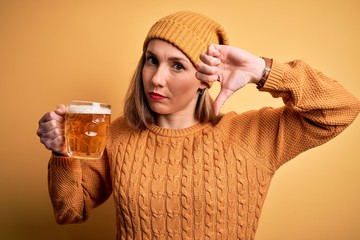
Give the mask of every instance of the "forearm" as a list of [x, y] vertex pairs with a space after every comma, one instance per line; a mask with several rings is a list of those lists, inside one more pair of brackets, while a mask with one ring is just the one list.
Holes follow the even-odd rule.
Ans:
[[49, 162], [48, 169], [48, 184], [49, 192], [55, 215], [56, 221], [61, 224], [82, 222], [87, 220], [92, 209], [107, 199], [111, 192], [110, 180], [109, 180], [103, 167], [99, 167], [98, 164], [93, 162], [93, 166], [91, 166], [87, 163], [81, 163], [80, 160], [66, 157], [61, 157], [53, 155]]
[[250, 132], [249, 135], [257, 135], [257, 129], [262, 129], [261, 134], [257, 136], [258, 148], [263, 158], [268, 160], [275, 169], [302, 152], [325, 143], [335, 137], [354, 121], [360, 110], [360, 104], [359, 100], [341, 86], [338, 82], [311, 68], [305, 63], [300, 61], [296, 61], [284, 64], [274, 61], [269, 77], [264, 86], [259, 90], [268, 92], [274, 97], [281, 97], [286, 106], [276, 109], [264, 108], [259, 114], [258, 121], [252, 121], [254, 133]]
[[281, 97], [287, 107], [292, 109], [299, 113], [313, 122], [324, 126], [328, 125], [333, 126], [348, 126], [356, 117], [360, 110], [360, 101], [336, 81], [326, 76], [322, 73], [309, 67], [307, 64], [301, 61], [295, 61], [283, 64], [274, 61], [273, 66], [268, 79], [265, 84], [260, 90], [267, 91], [274, 97]]

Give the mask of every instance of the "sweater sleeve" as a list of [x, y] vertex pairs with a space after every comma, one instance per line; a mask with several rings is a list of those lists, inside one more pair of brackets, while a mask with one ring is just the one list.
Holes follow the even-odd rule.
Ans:
[[48, 165], [48, 188], [56, 220], [59, 224], [74, 223], [79, 223], [87, 220], [92, 209], [104, 202], [110, 195], [112, 191], [111, 186], [111, 181], [109, 175], [108, 165], [105, 157], [100, 160], [84, 160], [84, 161], [67, 157], [63, 157], [52, 155]]
[[[260, 91], [268, 92], [275, 98], [281, 97], [284, 103], [283, 107], [273, 109], [269, 107], [263, 108], [258, 111], [254, 111], [243, 114], [241, 118], [242, 124], [237, 121], [234, 127], [237, 129], [241, 128], [237, 124], [241, 124], [247, 126], [241, 134], [242, 141], [252, 147], [258, 156], [258, 160], [272, 169], [275, 170], [283, 164], [302, 152], [325, 143], [336, 136], [354, 121], [360, 110], [360, 104], [359, 100], [346, 90], [335, 80], [312, 68], [302, 61], [295, 61], [284, 64], [274, 61], [273, 66], [267, 81]], [[237, 131], [233, 128], [232, 132]]]

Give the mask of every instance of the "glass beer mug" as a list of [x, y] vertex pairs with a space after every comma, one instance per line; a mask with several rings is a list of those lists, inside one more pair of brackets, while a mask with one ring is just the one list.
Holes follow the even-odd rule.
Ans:
[[105, 148], [108, 129], [110, 124], [111, 112], [111, 107], [109, 104], [84, 101], [72, 101], [68, 104], [65, 119], [65, 136], [66, 146], [69, 157], [84, 159], [100, 159]]

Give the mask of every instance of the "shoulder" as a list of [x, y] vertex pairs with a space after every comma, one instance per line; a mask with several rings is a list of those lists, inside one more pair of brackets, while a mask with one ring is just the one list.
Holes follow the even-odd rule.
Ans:
[[124, 116], [122, 115], [114, 120], [110, 125], [109, 130], [109, 137], [112, 138], [116, 138], [120, 135], [128, 135], [137, 131], [137, 130], [128, 125], [126, 121]]
[[245, 119], [248, 118], [245, 116], [249, 115], [249, 112], [239, 113], [237, 113], [232, 111], [223, 115], [219, 121], [215, 126], [214, 124], [214, 130], [217, 131], [221, 132], [225, 137], [235, 137], [234, 132], [238, 133], [242, 131], [241, 129], [246, 125]]
[[260, 110], [251, 110], [245, 112], [239, 113], [232, 111], [227, 113], [222, 116], [220, 121], [214, 126], [217, 128], [222, 128], [220, 129], [227, 128], [238, 127], [242, 125], [244, 125], [248, 122], [252, 120], [250, 119], [256, 118], [256, 115], [258, 115]]
[[128, 126], [126, 123], [125, 117], [122, 115], [118, 117], [113, 121], [112, 122], [110, 126], [111, 129], [117, 128], [121, 129], [125, 129], [129, 127]]
[[257, 133], [265, 126], [269, 125], [273, 122], [276, 122], [283, 108], [264, 107], [258, 110], [251, 110], [240, 113], [232, 112], [226, 113], [221, 119], [213, 128], [218, 130], [225, 136], [231, 139], [246, 139], [253, 134]]

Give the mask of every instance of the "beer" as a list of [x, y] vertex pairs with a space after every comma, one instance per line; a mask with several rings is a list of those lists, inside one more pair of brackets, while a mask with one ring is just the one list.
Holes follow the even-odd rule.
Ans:
[[68, 106], [67, 112], [65, 116], [65, 135], [67, 151], [70, 157], [84, 159], [100, 159], [105, 148], [108, 128], [110, 123], [111, 111], [110, 105], [98, 103], [82, 101], [73, 101]]

